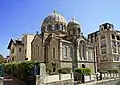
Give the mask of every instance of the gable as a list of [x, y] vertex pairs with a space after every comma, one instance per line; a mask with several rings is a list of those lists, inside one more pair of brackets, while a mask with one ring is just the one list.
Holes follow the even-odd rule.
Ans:
[[59, 40], [60, 39], [53, 34], [51, 34], [46, 38], [45, 43], [45, 44], [50, 45], [50, 44], [55, 42]]
[[11, 39], [7, 48], [8, 49], [10, 49], [12, 44], [15, 44], [15, 42]]
[[37, 43], [42, 41], [42, 37], [40, 37], [37, 33], [34, 37], [32, 42], [30, 43], [34, 44], [32, 43]]

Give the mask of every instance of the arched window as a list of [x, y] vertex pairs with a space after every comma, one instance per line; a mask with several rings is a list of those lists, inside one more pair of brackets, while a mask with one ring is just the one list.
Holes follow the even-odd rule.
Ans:
[[85, 60], [85, 56], [84, 54], [85, 50], [84, 52], [85, 48], [83, 44], [82, 46], [82, 55], [84, 60]]
[[37, 56], [37, 44], [36, 46], [36, 58]]
[[53, 47], [53, 58], [55, 58], [55, 47]]
[[105, 37], [105, 35], [103, 33], [101, 36], [101, 39], [104, 39]]
[[79, 56], [82, 61], [82, 53], [81, 55], [82, 52], [81, 51], [82, 47], [81, 49], [81, 44], [79, 44]]
[[80, 49], [79, 53], [80, 51], [80, 57], [82, 60], [82, 57], [85, 61], [86, 59], [85, 52], [86, 54], [85, 49], [85, 45], [84, 41], [81, 41], [80, 44], [79, 51]]
[[112, 35], [112, 39], [115, 39], [115, 37], [113, 33]]
[[48, 25], [47, 28], [48, 31], [51, 30], [52, 26], [50, 25]]
[[58, 31], [59, 27], [59, 26], [60, 25], [56, 24], [56, 28]]
[[73, 35], [73, 31], [71, 29], [70, 31], [70, 35]]
[[67, 46], [65, 46], [65, 57], [67, 57]]
[[55, 66], [54, 68], [53, 66], [53, 72], [57, 71], [56, 70]]
[[63, 26], [61, 24], [60, 26], [60, 30], [63, 30]]
[[73, 49], [74, 48], [70, 47], [70, 56], [73, 60]]
[[53, 31], [55, 29], [55, 25], [53, 23], [52, 27]]
[[36, 47], [34, 45], [34, 55], [36, 58]]
[[38, 57], [39, 55], [39, 45], [38, 47]]
[[67, 57], [67, 47], [66, 45], [63, 49], [63, 56], [66, 57]]

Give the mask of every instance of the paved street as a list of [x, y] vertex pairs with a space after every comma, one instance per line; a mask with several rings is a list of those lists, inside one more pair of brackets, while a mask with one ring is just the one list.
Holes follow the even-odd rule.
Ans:
[[9, 75], [5, 74], [4, 76], [4, 80], [3, 85], [20, 85], [16, 83]]

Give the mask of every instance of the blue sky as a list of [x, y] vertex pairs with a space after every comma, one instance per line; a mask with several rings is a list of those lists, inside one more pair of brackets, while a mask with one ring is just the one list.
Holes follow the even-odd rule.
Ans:
[[67, 21], [70, 21], [73, 17], [79, 22], [81, 26], [81, 30], [82, 30], [85, 36], [87, 36], [87, 34], [95, 31], [99, 29], [99, 25], [105, 22], [109, 22], [114, 24], [117, 30], [119, 30], [120, 28], [120, 4], [119, 6], [120, 2], [119, 0], [0, 0], [0, 40], [1, 38], [0, 47], [0, 53], [4, 55], [5, 56], [9, 54], [9, 52], [7, 49], [8, 44], [11, 38], [15, 39], [21, 37], [22, 34], [27, 33], [33, 33], [35, 34], [38, 29], [39, 33], [41, 29], [40, 28], [42, 22], [46, 16], [53, 12], [54, 9], [56, 9], [56, 11], [65, 17]]

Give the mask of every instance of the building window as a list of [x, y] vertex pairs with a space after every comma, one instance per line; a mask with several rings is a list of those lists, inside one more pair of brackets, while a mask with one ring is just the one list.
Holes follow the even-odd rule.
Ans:
[[59, 25], [57, 23], [56, 25], [56, 29], [59, 29]]
[[13, 62], [15, 60], [13, 55], [12, 60]]
[[82, 55], [85, 61], [85, 59], [86, 59], [84, 54], [85, 50], [85, 48], [83, 44], [82, 47]]
[[53, 58], [55, 58], [55, 47], [53, 47]]
[[14, 53], [14, 47], [11, 51], [11, 54]]
[[117, 42], [118, 47], [120, 47], [120, 42]]
[[33, 50], [34, 52], [33, 51], [34, 55], [32, 56], [35, 56], [35, 50], [36, 52], [35, 46]]
[[117, 61], [119, 61], [119, 56], [117, 56]]
[[118, 47], [118, 54], [120, 54], [120, 49]]
[[105, 39], [105, 35], [101, 35], [101, 39]]
[[63, 30], [63, 26], [61, 24], [60, 26], [60, 30]]
[[55, 29], [55, 25], [53, 23], [52, 27], [53, 31]]
[[92, 52], [88, 51], [88, 60], [91, 60], [91, 53]]
[[73, 49], [74, 48], [70, 47], [70, 57], [73, 58]]
[[106, 42], [104, 41], [105, 42], [101, 42], [101, 48], [106, 47]]
[[29, 59], [25, 57], [25, 60], [27, 60]]
[[39, 55], [39, 45], [38, 47], [38, 57]]
[[112, 35], [112, 39], [115, 39], [115, 37], [113, 33]]
[[65, 57], [67, 57], [67, 47], [65, 45]]
[[120, 40], [120, 36], [116, 36], [117, 40]]
[[74, 34], [73, 33], [72, 29], [71, 31], [70, 29], [70, 35]]
[[37, 44], [36, 47], [36, 57], [37, 55], [37, 50], [38, 52], [37, 48]]
[[116, 48], [113, 48], [113, 53], [117, 53], [117, 52]]
[[106, 52], [107, 54], [106, 49], [102, 49], [101, 52], [102, 54], [106, 54]]
[[25, 48], [25, 52], [26, 54], [26, 50]]
[[19, 48], [19, 52], [21, 52], [21, 48]]
[[53, 66], [53, 72], [57, 71], [56, 70], [55, 66], [54, 68]]
[[67, 57], [67, 47], [66, 45], [63, 49], [63, 56], [66, 57]]
[[116, 41], [112, 41], [112, 46], [115, 47], [116, 47]]

